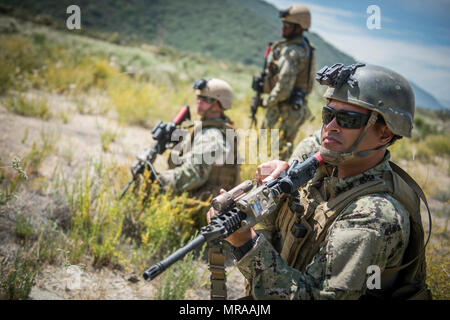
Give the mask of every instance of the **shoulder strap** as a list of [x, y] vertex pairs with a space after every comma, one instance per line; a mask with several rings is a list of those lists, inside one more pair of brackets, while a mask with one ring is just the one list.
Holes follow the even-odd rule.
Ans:
[[308, 86], [306, 91], [308, 94], [311, 90], [311, 83], [313, 83], [313, 81], [310, 81], [312, 76], [311, 74], [311, 70], [312, 66], [314, 52], [315, 48], [310, 44], [309, 40], [305, 37], [304, 37], [302, 42], [302, 44], [304, 40], [307, 44], [309, 48], [309, 52], [308, 73], [308, 79], [307, 86]]
[[[429, 231], [428, 236], [426, 242], [423, 247], [423, 248], [418, 255], [407, 263], [397, 267], [384, 269], [386, 270], [384, 271], [393, 272], [399, 271], [407, 267], [417, 260], [421, 256], [425, 254], [425, 249], [430, 240], [431, 234], [432, 222], [431, 213], [427, 201], [426, 197], [423, 191], [414, 179], [406, 172], [397, 165], [390, 161], [389, 163], [394, 172], [405, 182], [406, 182], [417, 195], [424, 203], [427, 209], [428, 215], [429, 227]], [[417, 217], [411, 217], [415, 220], [417, 220]], [[421, 223], [421, 221], [416, 221], [416, 223]], [[419, 215], [418, 219], [420, 219], [420, 210]], [[412, 214], [410, 211], [410, 216]]]
[[[388, 192], [395, 196], [395, 189], [400, 187], [393, 176], [389, 177], [386, 174], [384, 180], [376, 180], [369, 182], [347, 191], [341, 194], [337, 197], [329, 201], [327, 205], [328, 209], [340, 212], [353, 200], [358, 197], [374, 193], [381, 193]], [[386, 268], [384, 272], [394, 272], [399, 271], [409, 266], [425, 253], [425, 249], [430, 239], [432, 223], [430, 210], [427, 201], [426, 197], [423, 191], [414, 179], [396, 164], [390, 161], [389, 163], [392, 169], [405, 183], [401, 187], [410, 187], [424, 203], [428, 211], [429, 225], [429, 231], [427, 240], [419, 254], [417, 255], [407, 263], [397, 267], [390, 268]], [[420, 210], [418, 210], [418, 214], [416, 217], [410, 203], [405, 203], [401, 202], [408, 210], [411, 219], [416, 223], [421, 224], [420, 215]]]

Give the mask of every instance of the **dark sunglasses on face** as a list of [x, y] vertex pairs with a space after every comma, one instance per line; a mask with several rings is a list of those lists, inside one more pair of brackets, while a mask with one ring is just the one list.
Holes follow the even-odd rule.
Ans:
[[[324, 106], [322, 110], [322, 118], [323, 124], [328, 124], [332, 121], [334, 117], [336, 117], [336, 121], [339, 126], [343, 128], [350, 129], [359, 129], [366, 125], [371, 114], [364, 114], [357, 112], [345, 110], [336, 110], [328, 106]], [[380, 116], [377, 118], [381, 118]]]
[[215, 102], [216, 100], [214, 98], [203, 96], [198, 96], [197, 98], [209, 104], [211, 104]]
[[283, 24], [282, 22], [283, 26], [288, 28], [295, 25], [295, 24], [288, 22], [283, 22]]

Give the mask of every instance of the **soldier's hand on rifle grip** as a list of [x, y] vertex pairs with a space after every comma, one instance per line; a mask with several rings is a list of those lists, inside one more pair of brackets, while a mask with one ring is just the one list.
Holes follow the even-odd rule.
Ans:
[[[239, 247], [243, 245], [255, 236], [256, 236], [256, 233], [252, 227], [248, 230], [243, 232], [234, 232], [233, 234], [226, 238], [224, 240], [231, 244], [231, 245], [235, 247]], [[211, 221], [211, 217], [218, 213], [212, 206], [207, 213], [206, 216], [208, 225]], [[223, 189], [221, 189], [220, 192], [221, 194], [225, 192], [227, 192]]]
[[289, 167], [289, 163], [285, 161], [277, 160], [272, 160], [267, 162], [266, 162], [258, 166], [256, 171], [255, 173], [255, 177], [259, 184], [261, 184], [269, 181], [269, 180], [278, 178], [282, 171], [287, 171]]

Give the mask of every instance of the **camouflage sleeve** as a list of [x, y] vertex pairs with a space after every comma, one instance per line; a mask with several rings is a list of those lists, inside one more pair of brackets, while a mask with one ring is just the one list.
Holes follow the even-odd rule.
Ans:
[[225, 140], [219, 129], [213, 128], [207, 128], [202, 130], [200, 134], [195, 135], [190, 152], [183, 157], [184, 161], [183, 164], [173, 169], [162, 172], [159, 177], [163, 188], [167, 189], [169, 187], [176, 191], [188, 191], [196, 189], [203, 185], [208, 179], [217, 156], [225, 151]]
[[303, 49], [290, 46], [282, 49], [279, 64], [279, 68], [280, 68], [278, 81], [264, 102], [264, 106], [270, 107], [275, 106], [278, 102], [284, 101], [288, 99], [294, 87], [298, 71], [299, 64], [304, 57], [305, 53]]
[[381, 273], [386, 267], [394, 266], [400, 263], [409, 238], [409, 215], [405, 208], [398, 202], [389, 196], [385, 195], [372, 195], [363, 197], [349, 205], [329, 229], [328, 241], [314, 257], [312, 261], [306, 268], [304, 273], [288, 266], [286, 261], [282, 259], [269, 242], [261, 235], [256, 244], [237, 264], [242, 273], [247, 279], [251, 280], [254, 299], [298, 299], [307, 300], [330, 299], [357, 299], [365, 293], [368, 276], [367, 269], [370, 265], [380, 266]]
[[309, 155], [310, 153], [319, 151], [321, 143], [321, 130], [316, 130], [314, 134], [302, 140], [296, 147], [290, 159], [289, 160], [289, 164], [291, 164], [293, 160], [296, 160], [303, 161], [303, 158], [302, 158], [304, 154]]

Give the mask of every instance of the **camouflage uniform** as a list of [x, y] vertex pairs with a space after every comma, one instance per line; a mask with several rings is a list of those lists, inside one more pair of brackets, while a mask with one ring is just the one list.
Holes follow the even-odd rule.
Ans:
[[317, 130], [310, 136], [302, 140], [297, 146], [294, 150], [289, 161], [290, 165], [291, 164], [293, 160], [299, 160], [301, 163], [303, 160], [303, 156], [305, 155], [307, 156], [318, 151], [319, 151], [321, 143], [321, 130]]
[[[237, 264], [241, 272], [252, 284], [252, 290], [254, 298], [259, 299], [357, 299], [366, 293], [367, 269], [370, 265], [380, 266], [381, 273], [386, 268], [401, 264], [404, 251], [408, 244], [410, 230], [409, 213], [402, 204], [391, 196], [386, 194], [372, 194], [359, 198], [342, 210], [329, 229], [327, 236], [328, 240], [319, 250], [311, 260], [306, 262], [306, 267], [301, 271], [288, 265], [271, 243], [261, 234], [256, 244]], [[384, 172], [390, 170], [388, 151], [383, 161], [373, 168], [361, 174], [341, 179], [326, 174], [317, 182], [325, 200], [329, 201], [344, 192], [374, 179], [382, 177]], [[304, 188], [310, 188], [311, 182]]]
[[[319, 131], [299, 145], [291, 160], [320, 149], [320, 154], [328, 163], [319, 167], [314, 177], [302, 188], [282, 201], [280, 209], [275, 211], [274, 230], [270, 242], [263, 234], [252, 239], [250, 249], [236, 264], [251, 284], [253, 298], [261, 299], [273, 298], [282, 299], [350, 299], [367, 298], [396, 299], [430, 299], [431, 295], [426, 284], [426, 271], [425, 248], [430, 238], [430, 233], [425, 244], [420, 212], [420, 200], [424, 202], [429, 215], [429, 225], [431, 229], [431, 216], [425, 195], [418, 184], [404, 171], [394, 163], [389, 162], [390, 154], [386, 150], [383, 160], [374, 167], [354, 176], [337, 178], [335, 174], [339, 164], [351, 159], [368, 157], [375, 151], [385, 149], [400, 137], [411, 137], [415, 105], [413, 91], [406, 79], [391, 70], [378, 66], [357, 64], [345, 67], [341, 64], [336, 64], [331, 67], [324, 67], [318, 73], [318, 82], [329, 87], [323, 97], [366, 108], [371, 111], [369, 118], [359, 127], [363, 129], [353, 144], [345, 151], [331, 150], [320, 144]], [[394, 137], [382, 145], [370, 150], [356, 151], [368, 129], [377, 122], [380, 116]], [[369, 289], [369, 267], [379, 267], [381, 288]], [[336, 117], [337, 125], [350, 128], [346, 123], [340, 124]]]
[[285, 147], [288, 142], [293, 143], [299, 128], [310, 116], [311, 113], [308, 107], [305, 99], [304, 105], [297, 110], [295, 110], [289, 100], [294, 88], [300, 88], [308, 94], [312, 88], [311, 77], [311, 73], [314, 68], [312, 59], [313, 55], [313, 49], [305, 37], [298, 37], [293, 39], [280, 41], [272, 46], [271, 51], [268, 57], [268, 74], [264, 92], [270, 94], [264, 99], [263, 106], [268, 108], [263, 124], [262, 128], [276, 128], [279, 121], [280, 137], [280, 148]]
[[[209, 126], [202, 126], [202, 131], [194, 129], [191, 138], [187, 140], [191, 142], [191, 149], [185, 154], [180, 156], [181, 164], [169, 170], [160, 173], [159, 178], [164, 189], [170, 188], [177, 192], [188, 191], [197, 198], [203, 200], [207, 200], [210, 195], [217, 195], [220, 188], [228, 189], [239, 183], [239, 167], [233, 158], [234, 164], [229, 165], [225, 164], [216, 164], [212, 159], [217, 159], [223, 155], [222, 162], [223, 163], [230, 152], [236, 152], [237, 145], [231, 150], [230, 142], [227, 143], [225, 134], [217, 127]], [[225, 125], [230, 119], [226, 118], [210, 119], [210, 121], [217, 121], [219, 127], [221, 122]], [[169, 161], [172, 155], [171, 153]]]

